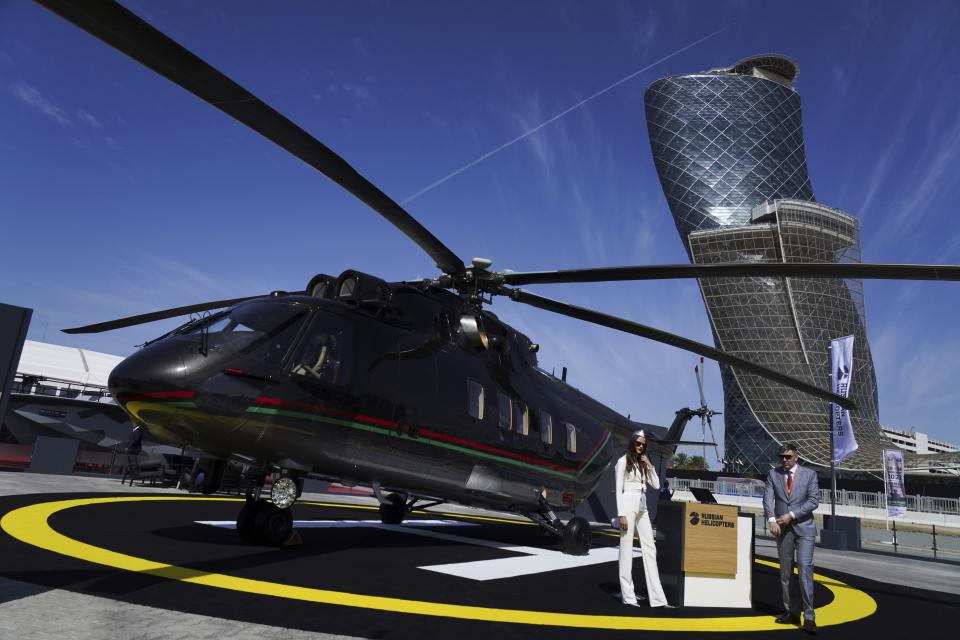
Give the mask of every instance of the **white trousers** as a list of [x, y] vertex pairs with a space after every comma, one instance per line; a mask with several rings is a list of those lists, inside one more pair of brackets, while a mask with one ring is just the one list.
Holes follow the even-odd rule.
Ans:
[[639, 513], [632, 512], [626, 513], [627, 529], [621, 532], [619, 556], [619, 576], [623, 603], [632, 604], [637, 603], [632, 575], [633, 563], [633, 543], [635, 532], [640, 541], [648, 599], [651, 607], [657, 607], [666, 605], [667, 601], [661, 585], [656, 558], [656, 548], [651, 524], [646, 510]]

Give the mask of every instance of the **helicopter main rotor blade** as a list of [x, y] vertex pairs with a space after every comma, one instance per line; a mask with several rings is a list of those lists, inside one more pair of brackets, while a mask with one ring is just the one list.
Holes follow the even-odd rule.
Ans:
[[880, 264], [846, 263], [731, 263], [652, 265], [576, 269], [570, 270], [535, 272], [515, 272], [502, 274], [504, 284], [510, 285], [597, 282], [718, 277], [778, 277], [931, 280], [960, 281], [960, 266], [948, 265]]
[[227, 307], [249, 300], [264, 297], [268, 294], [201, 303], [147, 313], [75, 328], [63, 329], [62, 332], [70, 334], [97, 333], [156, 321], [179, 316]]
[[856, 404], [851, 400], [819, 388], [813, 385], [698, 342], [667, 332], [607, 314], [557, 301], [518, 289], [505, 290], [511, 299], [539, 308], [650, 339], [702, 355], [731, 366], [769, 379], [851, 410], [856, 410]]
[[319, 171], [372, 208], [423, 249], [446, 274], [458, 274], [464, 271], [463, 262], [449, 249], [399, 205], [361, 175], [342, 158], [288, 119], [233, 81], [119, 4], [109, 0], [35, 0], [41, 5], [200, 98], [260, 134]]

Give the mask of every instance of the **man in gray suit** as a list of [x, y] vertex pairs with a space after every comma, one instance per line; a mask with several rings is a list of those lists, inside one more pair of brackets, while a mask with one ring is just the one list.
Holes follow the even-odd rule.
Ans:
[[813, 556], [816, 532], [816, 527], [813, 513], [819, 504], [819, 489], [816, 471], [797, 465], [798, 455], [797, 446], [788, 442], [779, 449], [779, 457], [783, 466], [772, 468], [767, 476], [763, 503], [765, 515], [768, 519], [770, 529], [777, 541], [784, 612], [775, 621], [781, 624], [799, 624], [799, 615], [791, 612], [790, 583], [793, 573], [795, 553], [798, 566], [799, 580], [804, 612], [803, 630], [814, 635], [818, 634], [813, 603]]

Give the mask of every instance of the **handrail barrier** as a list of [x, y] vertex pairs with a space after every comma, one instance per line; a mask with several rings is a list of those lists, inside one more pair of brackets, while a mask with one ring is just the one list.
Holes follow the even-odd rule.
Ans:
[[[843, 508], [861, 520], [860, 535], [861, 548], [907, 556], [919, 556], [944, 561], [960, 562], [960, 499], [908, 495], [908, 518], [901, 521], [886, 518], [885, 493], [838, 490], [837, 495], [837, 508]], [[715, 481], [695, 479], [669, 478], [676, 492], [684, 492], [692, 488], [705, 488], [715, 494], [720, 502], [732, 502], [748, 510], [762, 510], [761, 502], [765, 484], [759, 480], [720, 477]], [[770, 537], [766, 517], [755, 518], [755, 531], [758, 536]], [[829, 514], [830, 494], [829, 489], [821, 489], [821, 503], [818, 516], [826, 509]]]
[[17, 372], [10, 390], [11, 393], [18, 393], [31, 395], [57, 397], [96, 402], [113, 403], [115, 402], [109, 392], [108, 388], [102, 385], [80, 383], [72, 381], [42, 376], [25, 375]]
[[[723, 478], [713, 481], [696, 479], [670, 478], [674, 490], [686, 491], [691, 487], [708, 489], [716, 495], [763, 499], [764, 485], [762, 481], [749, 479], [745, 482], [738, 478]], [[907, 511], [951, 515], [960, 515], [960, 499], [953, 498], [907, 495]], [[884, 492], [870, 492], [837, 490], [837, 506], [845, 506], [875, 509], [886, 509]], [[820, 504], [830, 504], [830, 489], [820, 489]]]

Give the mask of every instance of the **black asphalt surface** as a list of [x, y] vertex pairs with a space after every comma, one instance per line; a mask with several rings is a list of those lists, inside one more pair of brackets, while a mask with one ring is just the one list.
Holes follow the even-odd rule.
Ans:
[[[425, 601], [499, 608], [619, 616], [657, 616], [687, 618], [776, 614], [780, 605], [777, 569], [755, 564], [753, 580], [754, 610], [686, 608], [671, 610], [624, 607], [610, 595], [618, 591], [616, 562], [482, 582], [428, 571], [420, 566], [508, 557], [514, 554], [498, 549], [372, 528], [340, 528], [300, 529], [303, 545], [287, 547], [243, 545], [234, 530], [195, 523], [199, 520], [233, 520], [242, 502], [205, 501], [120, 503], [78, 507], [55, 514], [49, 524], [65, 536], [114, 551], [197, 570], [326, 590]], [[684, 638], [702, 635], [688, 632], [654, 632], [569, 629], [553, 626], [484, 622], [307, 602], [226, 590], [110, 568], [47, 551], [19, 541], [4, 532], [0, 535], [0, 575], [44, 588], [58, 588], [155, 607], [283, 627], [372, 638], [534, 638], [657, 637]], [[941, 628], [952, 635], [953, 623], [960, 614], [960, 596], [882, 584], [856, 576], [817, 569], [820, 574], [836, 578], [870, 594], [878, 603], [878, 612], [863, 620], [824, 628], [821, 635], [832, 638], [902, 638]], [[534, 526], [463, 519], [476, 526], [434, 528], [444, 533], [523, 546], [552, 546]], [[293, 513], [297, 520], [379, 520], [375, 509], [297, 504]], [[15, 495], [0, 499], [0, 515], [32, 503], [108, 495], [108, 494]], [[802, 633], [795, 629], [718, 635], [782, 638]], [[817, 607], [827, 604], [833, 595], [819, 584], [815, 593]], [[594, 546], [616, 544], [616, 538], [595, 535]], [[635, 576], [638, 586], [643, 584], [641, 562], [636, 560]], [[458, 519], [432, 513], [412, 518]]]

